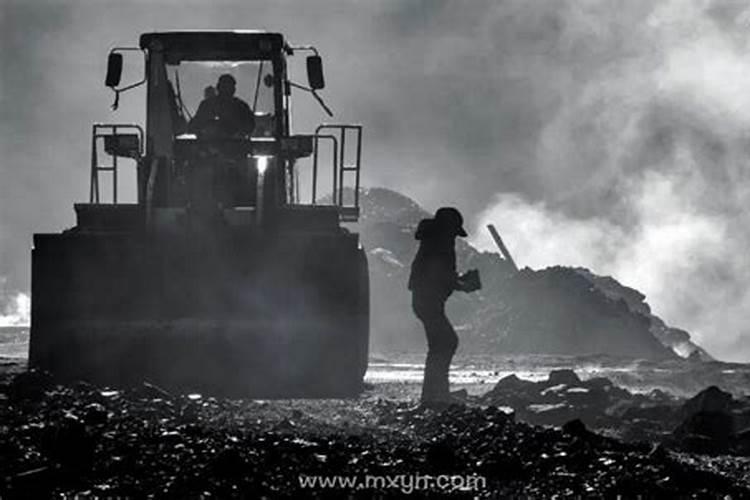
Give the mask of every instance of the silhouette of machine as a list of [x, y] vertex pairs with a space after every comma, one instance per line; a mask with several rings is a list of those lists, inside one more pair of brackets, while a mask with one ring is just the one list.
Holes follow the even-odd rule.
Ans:
[[[358, 236], [345, 225], [358, 219], [362, 128], [358, 125], [320, 125], [312, 135], [292, 134], [290, 108], [293, 88], [311, 93], [330, 114], [316, 91], [324, 87], [321, 59], [313, 46], [291, 46], [281, 34], [255, 31], [179, 31], [142, 34], [138, 48], [115, 48], [109, 54], [106, 84], [116, 92], [115, 109], [122, 92], [142, 85], [146, 92], [146, 127], [132, 124], [97, 124], [93, 126], [90, 201], [75, 205], [77, 225], [58, 234], [35, 234], [32, 255], [32, 302], [30, 366], [48, 370], [61, 380], [84, 379], [100, 385], [125, 385], [146, 380], [169, 389], [261, 397], [340, 397], [359, 393], [367, 364], [369, 332], [369, 289], [367, 260]], [[210, 85], [227, 72], [237, 81], [237, 96], [246, 100], [255, 115], [255, 129], [247, 135], [191, 134], [189, 105], [216, 95]], [[135, 160], [134, 203], [118, 202], [118, 184], [126, 158]], [[291, 81], [290, 68], [295, 54], [306, 53], [308, 87]], [[122, 85], [124, 65], [132, 75], [132, 56], [144, 58], [144, 74], [129, 85]], [[317, 200], [319, 178], [332, 182], [332, 196]], [[299, 193], [302, 188], [313, 191], [309, 202], [303, 203]], [[103, 194], [105, 182], [111, 183], [111, 198]]]

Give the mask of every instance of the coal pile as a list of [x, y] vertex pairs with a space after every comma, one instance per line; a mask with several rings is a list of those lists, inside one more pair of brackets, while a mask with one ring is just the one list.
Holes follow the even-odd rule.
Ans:
[[628, 307], [632, 311], [648, 318], [650, 325], [649, 330], [661, 343], [683, 357], [699, 361], [712, 361], [713, 357], [702, 348], [691, 341], [689, 333], [678, 328], [669, 327], [666, 323], [657, 316], [653, 314], [644, 294], [632, 288], [623, 285], [611, 277], [596, 275], [585, 268], [575, 268], [575, 271], [583, 276], [594, 285], [599, 292], [616, 301], [623, 301]]
[[504, 282], [502, 289], [497, 295], [503, 308], [494, 312], [490, 323], [478, 313], [477, 330], [491, 332], [492, 324], [501, 325], [501, 330], [494, 335], [486, 333], [486, 339], [498, 352], [519, 353], [542, 351], [551, 354], [612, 354], [636, 358], [665, 359], [676, 357], [675, 353], [661, 343], [650, 331], [651, 321], [647, 316], [632, 311], [624, 300], [614, 299], [599, 291], [585, 276], [570, 268], [557, 266], [537, 271], [525, 268]]
[[[455, 293], [447, 303], [448, 313], [461, 336], [461, 351], [479, 353], [533, 353], [571, 355], [599, 354], [660, 360], [665, 360], [692, 355], [699, 360], [711, 360], [710, 355], [691, 342], [688, 333], [668, 326], [651, 312], [643, 294], [608, 277], [598, 276], [583, 268], [553, 267], [539, 270], [523, 269], [518, 273], [497, 253], [479, 252], [463, 239], [458, 239], [456, 251], [459, 269], [478, 268], [482, 277], [483, 290], [472, 294]], [[419, 220], [431, 215], [412, 200], [391, 190], [373, 188], [361, 190], [360, 198], [362, 218], [359, 228], [363, 243], [369, 254], [371, 281], [373, 346], [375, 350], [410, 350], [423, 348], [423, 333], [410, 308], [410, 298], [407, 286], [409, 267], [417, 248], [412, 234]], [[524, 256], [515, 256], [522, 264]]]
[[679, 409], [676, 415], [680, 422], [666, 442], [674, 448], [696, 453], [719, 454], [729, 453], [750, 456], [750, 397], [737, 398], [715, 386], [711, 386], [685, 402]]
[[750, 456], [750, 398], [738, 398], [712, 385], [689, 399], [680, 399], [658, 389], [645, 394], [631, 392], [615, 385], [607, 378], [597, 377], [582, 381], [572, 369], [552, 370], [547, 380], [536, 382], [520, 379], [512, 374], [500, 380], [495, 387], [480, 398], [483, 403], [511, 408], [519, 419], [533, 424], [561, 426], [575, 418], [588, 427], [604, 434], [632, 442], [641, 441], [662, 444], [672, 449], [705, 454], [727, 454]]
[[559, 369], [550, 372], [548, 379], [536, 382], [520, 379], [514, 375], [506, 376], [497, 383], [494, 388], [482, 396], [481, 401], [487, 404], [507, 406], [513, 409], [519, 419], [533, 424], [560, 426], [571, 420], [579, 419], [588, 427], [630, 441], [663, 441], [679, 422], [680, 401], [668, 393], [657, 389], [645, 394], [633, 393], [616, 385], [608, 378], [598, 377], [583, 380], [571, 369]]
[[301, 486], [299, 476], [324, 475], [460, 475], [484, 478], [485, 484], [473, 491], [424, 490], [412, 492], [418, 498], [442, 496], [463, 497], [582, 495], [628, 496], [731, 495], [736, 499], [750, 494], [747, 477], [725, 473], [730, 465], [723, 462], [708, 464], [697, 457], [676, 455], [664, 450], [656, 453], [646, 444], [629, 444], [595, 434], [581, 421], [567, 423], [562, 429], [537, 427], [516, 421], [513, 415], [496, 406], [458, 405], [431, 409], [371, 396], [356, 400], [254, 401], [227, 400], [195, 395], [173, 395], [149, 384], [125, 390], [108, 390], [81, 383], [64, 387], [51, 384], [46, 377], [31, 373], [18, 377], [3, 388], [0, 409], [0, 497], [23, 498], [68, 495], [195, 498], [322, 497], [363, 498], [404, 495], [404, 491], [386, 486], [372, 489], [306, 490]]

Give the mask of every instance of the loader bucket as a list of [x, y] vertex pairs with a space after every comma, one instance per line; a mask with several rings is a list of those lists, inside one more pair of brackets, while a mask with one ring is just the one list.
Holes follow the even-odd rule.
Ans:
[[71, 232], [35, 235], [32, 257], [32, 312], [30, 366], [50, 371], [60, 380], [85, 380], [101, 386], [125, 386], [148, 381], [172, 391], [263, 398], [290, 397], [344, 397], [359, 394], [367, 364], [369, 328], [369, 287], [366, 257], [355, 236], [344, 231], [337, 233], [226, 234], [215, 238], [192, 238], [188, 235], [152, 235], [145, 233]]

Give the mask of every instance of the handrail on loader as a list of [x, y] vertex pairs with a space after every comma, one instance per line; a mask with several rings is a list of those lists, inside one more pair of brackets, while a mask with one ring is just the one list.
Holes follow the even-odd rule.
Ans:
[[[358, 220], [359, 214], [359, 199], [362, 141], [362, 125], [346, 124], [321, 124], [316, 128], [314, 136], [313, 171], [313, 194], [312, 205], [316, 204], [318, 163], [319, 148], [318, 147], [319, 139], [331, 139], [333, 143], [333, 189], [332, 193], [333, 205], [340, 207], [341, 220], [352, 222]], [[345, 204], [343, 195], [346, 172], [355, 174], [354, 185], [354, 199], [351, 205]], [[354, 131], [356, 144], [355, 149], [354, 163], [346, 163], [347, 157], [346, 141], [350, 131]], [[333, 134], [320, 134], [326, 130], [332, 130]], [[338, 141], [334, 135], [338, 133]]]
[[[99, 172], [112, 172], [112, 204], [118, 204], [118, 156], [129, 157], [139, 162], [144, 152], [144, 131], [138, 124], [104, 124], [98, 123], [93, 125], [92, 132], [91, 157], [90, 188], [89, 202], [93, 204], [100, 204]], [[100, 165], [98, 155], [98, 140], [104, 141], [104, 151], [112, 157], [111, 165]], [[118, 133], [121, 131], [134, 131], [137, 133]]]

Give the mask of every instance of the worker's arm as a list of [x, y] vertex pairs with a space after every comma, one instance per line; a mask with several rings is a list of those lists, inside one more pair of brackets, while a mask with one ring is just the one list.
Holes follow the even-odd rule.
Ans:
[[251, 135], [255, 127], [255, 117], [253, 112], [247, 103], [240, 101], [242, 105], [243, 111], [243, 116], [241, 124], [241, 128], [240, 132], [244, 135]]

